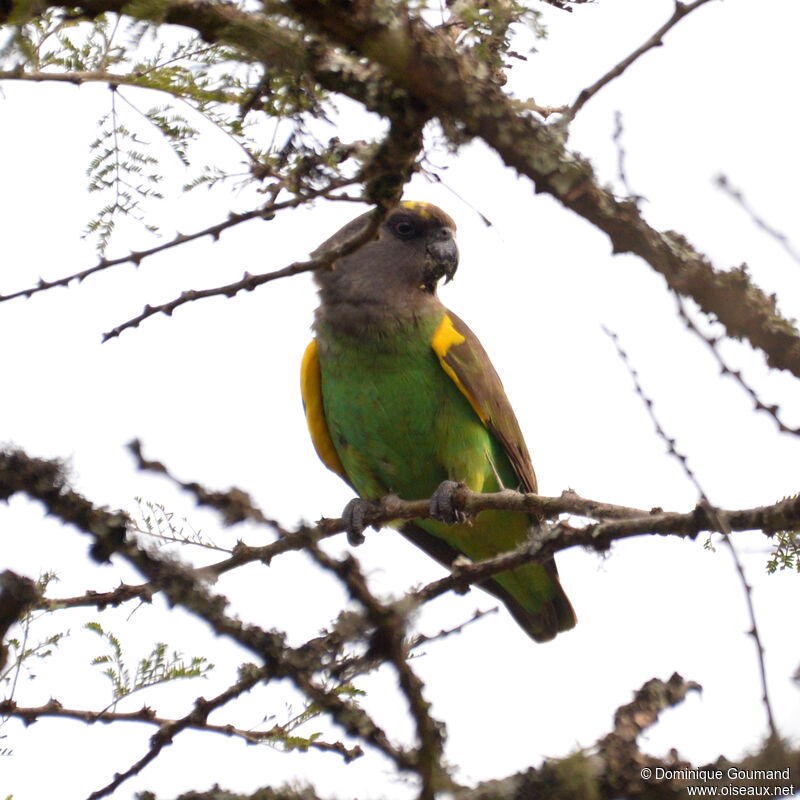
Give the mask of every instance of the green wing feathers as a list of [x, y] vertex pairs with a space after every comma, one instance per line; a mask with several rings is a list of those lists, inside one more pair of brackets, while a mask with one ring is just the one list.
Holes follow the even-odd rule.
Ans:
[[[515, 415], [503, 388], [502, 383], [482, 345], [466, 324], [453, 313], [447, 311], [430, 342], [445, 373], [451, 378], [490, 433], [499, 443], [517, 479], [516, 486], [506, 486], [537, 493], [537, 482], [530, 456]], [[574, 627], [577, 620], [573, 609], [561, 586], [555, 561], [550, 559], [542, 564], [530, 564], [508, 573], [502, 573], [480, 585], [503, 602], [519, 624], [537, 641], [547, 641], [560, 632]], [[497, 543], [497, 553], [518, 546], [529, 534], [529, 525], [536, 525], [539, 521], [533, 517], [522, 527], [519, 521], [521, 515], [498, 512], [483, 512], [473, 526]], [[441, 561], [447, 561], [422, 544], [424, 531], [413, 534], [415, 542]]]
[[488, 430], [498, 439], [518, 478], [521, 488], [529, 492], [537, 493], [537, 482], [531, 459], [514, 412], [507, 398], [501, 381], [479, 340], [466, 324], [449, 310], [445, 315], [431, 342], [443, 368], [465, 395]]

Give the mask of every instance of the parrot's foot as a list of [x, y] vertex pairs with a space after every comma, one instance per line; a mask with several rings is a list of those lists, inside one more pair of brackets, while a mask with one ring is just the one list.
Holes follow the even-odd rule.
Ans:
[[467, 516], [460, 507], [455, 493], [465, 485], [449, 479], [441, 483], [433, 494], [430, 504], [430, 513], [433, 518], [449, 525], [466, 522]]
[[369, 501], [359, 498], [355, 498], [347, 503], [342, 513], [342, 517], [346, 530], [348, 542], [351, 546], [357, 546], [363, 543], [365, 539], [363, 532], [367, 526], [365, 519], [367, 512], [374, 510], [375, 504]]

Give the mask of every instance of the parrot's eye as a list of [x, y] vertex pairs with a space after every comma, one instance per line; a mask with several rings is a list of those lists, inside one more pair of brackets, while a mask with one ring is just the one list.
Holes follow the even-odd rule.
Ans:
[[400, 239], [408, 239], [413, 237], [417, 232], [417, 224], [411, 219], [406, 217], [402, 217], [393, 222], [393, 231]]

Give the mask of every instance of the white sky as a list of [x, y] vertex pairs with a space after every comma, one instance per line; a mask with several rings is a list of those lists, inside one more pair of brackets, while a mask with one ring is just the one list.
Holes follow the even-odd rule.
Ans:
[[[135, 495], [164, 504], [222, 545], [266, 542], [264, 532], [247, 528], [227, 530], [160, 479], [137, 473], [123, 445], [135, 436], [178, 476], [215, 488], [242, 487], [284, 525], [339, 514], [351, 492], [318, 462], [306, 433], [297, 376], [316, 301], [310, 275], [267, 285], [248, 295], [194, 303], [101, 346], [101, 334], [152, 304], [300, 259], [360, 210], [342, 205], [290, 213], [203, 241], [93, 277], [83, 284], [0, 305], [0, 441], [14, 442], [36, 456], [69, 458], [75, 487], [98, 503], [135, 510]], [[680, 321], [662, 280], [634, 256], [612, 257], [607, 239], [520, 179], [478, 143], [453, 158], [437, 152], [442, 186], [415, 177], [405, 197], [436, 202], [459, 223], [460, 270], [441, 296], [478, 333], [496, 365], [525, 432], [544, 495], [567, 489], [607, 502], [687, 511], [697, 502], [694, 489], [663, 448], [601, 323], [617, 331], [667, 432], [676, 437], [712, 502], [729, 509], [763, 505], [798, 492], [798, 439], [778, 434], [771, 419], [751, 413], [751, 403]], [[464, 783], [502, 776], [594, 742], [611, 728], [613, 712], [649, 677], [667, 678], [675, 671], [704, 685], [704, 692], [664, 715], [642, 743], [655, 754], [674, 746], [696, 764], [756, 747], [767, 730], [743, 595], [726, 549], [709, 552], [698, 542], [647, 537], [617, 545], [608, 559], [574, 550], [558, 557], [562, 580], [579, 616], [578, 628], [547, 645], [533, 645], [502, 609], [415, 660], [437, 718], [448, 723], [448, 758]], [[784, 315], [800, 318], [800, 268], [712, 183], [723, 172], [765, 219], [800, 245], [796, 186], [800, 165], [795, 99], [800, 62], [795, 40], [800, 11], [794, 0], [772, 0], [757, 9], [744, 0], [728, 0], [701, 7], [580, 112], [569, 141], [617, 191], [614, 110], [623, 111], [627, 176], [653, 226], [681, 231], [721, 269], [746, 261], [759, 286], [778, 294]], [[0, 100], [2, 294], [94, 264], [93, 246], [79, 237], [98, 200], [85, 194], [88, 145], [110, 98], [104, 88], [4, 83]], [[158, 640], [218, 665], [209, 679], [136, 696], [122, 710], [149, 704], [163, 715], [184, 715], [197, 695], [211, 697], [228, 685], [246, 654], [209, 636], [204, 626], [157, 603], [134, 612], [69, 611], [41, 624], [72, 631], [51, 664], [17, 689], [17, 702], [31, 706], [55, 697], [65, 705], [101, 708], [109, 702], [108, 686], [87, 662], [103, 648], [81, 625], [94, 618], [118, 634], [134, 663]], [[413, 789], [373, 753], [345, 767], [337, 756], [286, 755], [215, 736], [187, 733], [115, 797], [150, 788], [162, 796], [215, 783], [236, 791], [308, 778], [327, 796], [409, 797]], [[542, 104], [564, 104], [647, 38], [672, 13], [671, 1], [603, 0], [566, 14], [546, 9], [550, 35], [532, 58], [512, 70], [509, 88]], [[0, 730], [15, 755], [0, 760], [0, 796], [82, 798], [143, 755], [153, 729], [138, 725], [89, 728], [80, 723], [43, 720], [28, 731], [14, 719]], [[238, 613], [258, 624], [286, 629], [296, 645], [334, 618], [344, 593], [300, 554], [224, 576], [217, 585]], [[138, 580], [130, 569], [89, 565], [86, 537], [43, 518], [40, 508], [16, 497], [1, 515], [0, 564], [30, 576], [55, 568], [62, 579], [52, 592], [64, 596]], [[752, 584], [776, 717], [783, 735], [800, 737], [800, 694], [789, 678], [800, 663], [797, 632], [798, 575], [765, 576], [766, 540], [754, 532], [735, 536]], [[388, 530], [370, 534], [356, 553], [379, 591], [395, 595], [443, 574], [435, 563]], [[253, 194], [197, 193], [177, 202], [177, 189], [157, 215], [166, 235], [199, 229], [251, 204]], [[797, 382], [767, 370], [747, 346], [725, 344], [724, 352], [770, 402], [779, 402], [789, 425], [799, 425]], [[266, 715], [281, 721], [298, 698], [281, 685], [252, 693], [211, 720], [256, 727]], [[399, 739], [411, 736], [390, 670], [364, 680], [365, 706]], [[497, 602], [475, 590], [437, 600], [419, 615], [418, 628], [431, 634]], [[220, 136], [202, 147], [227, 164], [240, 155]], [[144, 236], [134, 230], [116, 240], [111, 256], [144, 245]], [[364, 121], [347, 115], [341, 139], [365, 136]], [[319, 720], [308, 727], [338, 740], [340, 731]], [[341, 536], [329, 545], [334, 553], [347, 548]], [[470, 205], [493, 221], [486, 229]]]

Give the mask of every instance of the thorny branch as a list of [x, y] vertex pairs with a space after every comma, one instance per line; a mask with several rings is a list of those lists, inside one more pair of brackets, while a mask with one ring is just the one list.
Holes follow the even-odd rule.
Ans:
[[[673, 535], [694, 539], [700, 532], [714, 532], [760, 530], [769, 537], [776, 531], [800, 529], [800, 498], [790, 498], [768, 506], [734, 510], [715, 509], [712, 515], [703, 504], [688, 512], [671, 512], [656, 508], [649, 511], [585, 499], [569, 489], [556, 498], [505, 490], [491, 494], [477, 494], [462, 485], [454, 494], [454, 502], [468, 518], [488, 509], [515, 511], [539, 515], [555, 521], [544, 533], [516, 550], [478, 564], [458, 566], [458, 575], [445, 578], [418, 593], [422, 602], [457, 586], [476, 582], [505, 569], [536, 560], [542, 560], [563, 549], [579, 546], [601, 551], [607, 550], [613, 541], [648, 534]], [[321, 540], [345, 531], [342, 518], [322, 518], [314, 527], [302, 526], [290, 532], [255, 506], [247, 493], [239, 489], [220, 492], [174, 478], [162, 463], [144, 458], [138, 441], [130, 446], [140, 468], [163, 474], [194, 496], [198, 504], [216, 509], [228, 525], [247, 520], [271, 527], [279, 536], [274, 542], [262, 546], [235, 545], [231, 556], [193, 572], [198, 579], [212, 579], [245, 564], [257, 562], [268, 564], [281, 553], [308, 549]], [[89, 502], [68, 488], [59, 462], [31, 458], [20, 451], [0, 452], [0, 500], [19, 492], [44, 502], [49, 512], [83, 530], [100, 532], [96, 552], [102, 556], [129, 522], [126, 515], [94, 508]], [[43, 598], [37, 605], [42, 608], [93, 606], [100, 609], [135, 599], [149, 602], [157, 589], [150, 582], [135, 586], [124, 584], [108, 592], [65, 598]], [[377, 528], [393, 520], [429, 518], [429, 500], [409, 501], [390, 495], [374, 503], [365, 513], [365, 524]], [[558, 519], [564, 515], [593, 520], [582, 524]]]
[[356, 249], [374, 235], [382, 216], [376, 216], [373, 223], [348, 240], [329, 252], [304, 262], [295, 262], [281, 269], [268, 273], [253, 275], [247, 273], [239, 280], [226, 285], [203, 290], [187, 290], [171, 301], [154, 306], [146, 305], [141, 313], [109, 331], [103, 334], [103, 341], [119, 336], [122, 331], [138, 327], [141, 322], [150, 317], [160, 313], [170, 316], [180, 306], [193, 301], [215, 296], [233, 297], [241, 291], [252, 291], [259, 286], [271, 281], [329, 266], [335, 259]]
[[[80, 271], [52, 280], [42, 279], [34, 286], [4, 295], [0, 294], [0, 302], [22, 297], [29, 298], [35, 294], [60, 286], [65, 287], [74, 282], [81, 282], [90, 276], [107, 269], [129, 263], [139, 266], [143, 260], [170, 249], [207, 236], [215, 240], [225, 231], [245, 222], [255, 219], [270, 220], [280, 209], [291, 208], [306, 204], [312, 197], [311, 193], [285, 201], [268, 203], [257, 209], [240, 213], [231, 213], [228, 219], [189, 234], [178, 234], [171, 240], [144, 250], [134, 251], [124, 256], [112, 259], [100, 258], [97, 264]], [[260, 279], [261, 283], [305, 271], [294, 265], [267, 275], [250, 276], [246, 274], [242, 281], [241, 289], [255, 288], [258, 284], [248, 287], [247, 280]], [[350, 183], [349, 181], [320, 191], [319, 196], [324, 195], [329, 199], [352, 200], [345, 196], [331, 196], [327, 193]], [[215, 290], [216, 294], [232, 296], [230, 287], [221, 287]], [[109, 338], [119, 334], [112, 332], [104, 337]], [[145, 318], [149, 305], [143, 313]], [[135, 327], [131, 322], [126, 326]]]
[[[564, 514], [597, 517], [597, 521], [578, 527], [563, 521], [556, 522], [531, 541], [510, 552], [476, 564], [458, 564], [451, 575], [409, 594], [413, 604], [426, 602], [450, 590], [462, 590], [496, 573], [534, 561], [542, 560], [560, 550], [577, 545], [599, 550], [607, 549], [612, 541], [646, 533], [673, 534], [693, 538], [701, 531], [763, 530], [768, 535], [771, 531], [800, 528], [800, 499], [794, 498], [766, 507], [736, 511], [713, 509], [705, 502], [689, 513], [681, 514], [655, 509], [651, 512], [592, 502], [567, 491], [556, 499], [526, 495], [508, 490], [492, 495], [477, 495], [462, 486], [454, 499], [466, 514], [474, 514], [491, 507], [541, 514], [551, 518]], [[96, 541], [92, 552], [101, 557], [123, 548], [129, 560], [140, 568], [150, 580], [140, 587], [122, 587], [100, 598], [92, 594], [63, 603], [71, 605], [97, 605], [138, 596], [149, 599], [155, 591], [164, 591], [174, 603], [186, 591], [203, 593], [203, 607], [211, 615], [221, 600], [205, 599], [205, 590], [194, 572], [179, 571], [181, 590], [158, 578], [164, 568], [132, 543], [122, 544], [117, 531], [125, 516], [97, 509], [67, 488], [57, 463], [31, 459], [17, 452], [0, 457], [0, 499], [20, 491], [44, 501], [51, 513], [92, 533]], [[268, 563], [277, 553], [295, 549], [314, 549], [318, 540], [344, 530], [340, 520], [323, 520], [316, 528], [303, 528], [268, 545], [252, 549], [240, 543], [231, 558], [201, 569], [203, 576], [210, 577], [242, 564], [258, 560]], [[365, 520], [374, 525], [394, 519], [428, 516], [428, 501], [406, 502], [390, 496], [377, 503]], [[217, 628], [254, 651], [262, 653], [259, 636], [254, 642], [235, 622], [227, 620]], [[196, 485], [183, 484], [190, 490], [227, 514], [230, 504], [222, 493], [198, 492]], [[412, 766], [408, 759], [388, 746], [382, 733], [374, 729], [372, 738], [382, 750], [387, 746], [398, 765]], [[337, 697], [332, 708], [325, 707], [341, 718], [348, 718]], [[301, 686], [319, 699], [319, 690], [305, 680]], [[234, 489], [237, 504], [242, 504], [246, 494]], [[157, 462], [143, 462], [144, 467], [155, 464], [157, 471], [167, 471]], [[256, 519], [260, 512], [252, 511], [245, 516]]]
[[720, 369], [721, 374], [729, 376], [734, 379], [753, 401], [755, 410], [768, 414], [775, 422], [779, 430], [800, 437], [800, 427], [791, 427], [784, 422], [779, 414], [781, 408], [776, 404], [767, 405], [763, 402], [755, 390], [748, 384], [740, 370], [729, 367], [718, 350], [721, 337], [706, 335], [691, 318], [681, 297], [676, 294], [675, 296], [678, 308], [678, 314], [688, 329], [708, 346]]
[[[138, 722], [156, 726], [166, 730], [175, 730], [180, 721], [159, 716], [152, 708], [145, 706], [136, 711], [126, 712], [105, 710], [100, 712], [89, 710], [64, 707], [60, 702], [51, 699], [48, 703], [37, 707], [23, 707], [10, 700], [0, 701], [0, 716], [11, 716], [19, 718], [29, 725], [43, 718], [50, 717], [77, 720], [90, 725], [97, 723]], [[251, 744], [260, 744], [274, 742], [279, 745], [285, 736], [284, 726], [276, 725], [266, 730], [242, 729], [230, 724], [216, 724], [193, 717], [186, 729], [191, 729], [216, 733], [229, 737], [240, 738]], [[308, 742], [308, 747], [322, 751], [338, 753], [348, 762], [364, 754], [360, 747], [348, 748], [341, 742], [328, 742], [313, 740]]]
[[655, 414], [653, 401], [647, 396], [639, 380], [638, 373], [631, 363], [616, 334], [604, 327], [605, 332], [612, 340], [619, 355], [629, 372], [634, 384], [635, 390], [645, 406], [658, 436], [667, 446], [668, 453], [678, 460], [684, 472], [696, 488], [700, 499], [698, 507], [703, 509], [710, 520], [712, 520], [716, 530], [721, 533], [730, 552], [743, 589], [751, 625], [750, 633], [756, 646], [762, 691], [762, 699], [765, 707], [771, 738], [777, 740], [778, 733], [769, 696], [763, 647], [754, 609], [751, 587], [746, 577], [743, 566], [731, 537], [732, 528], [724, 512], [712, 505], [696, 474], [689, 465], [687, 457], [677, 449], [675, 439], [668, 436]]

